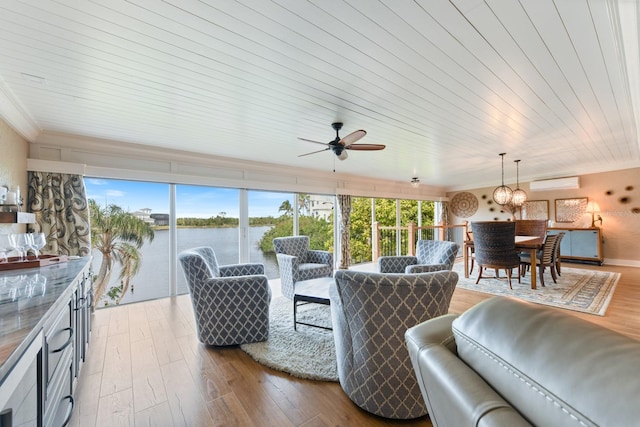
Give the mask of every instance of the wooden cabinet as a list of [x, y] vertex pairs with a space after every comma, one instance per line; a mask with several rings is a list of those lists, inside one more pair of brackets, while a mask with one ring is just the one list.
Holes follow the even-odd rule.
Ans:
[[593, 262], [601, 265], [604, 259], [602, 251], [602, 232], [600, 228], [559, 228], [555, 227], [547, 229], [549, 234], [556, 234], [560, 232], [565, 232], [565, 235], [561, 242], [560, 254], [562, 259], [586, 262]]

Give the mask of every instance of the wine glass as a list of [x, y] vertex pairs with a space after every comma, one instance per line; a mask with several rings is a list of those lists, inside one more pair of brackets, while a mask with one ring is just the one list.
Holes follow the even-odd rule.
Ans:
[[24, 261], [25, 259], [26, 252], [29, 247], [29, 241], [28, 234], [24, 233], [13, 233], [9, 235], [12, 248], [16, 250], [19, 255], [20, 261]]
[[12, 247], [8, 234], [0, 234], [0, 261], [8, 261], [7, 253], [11, 251]]
[[40, 232], [41, 233], [32, 233], [31, 236], [31, 248], [34, 252], [36, 259], [38, 259], [40, 254], [40, 250], [47, 244], [46, 237], [44, 233]]

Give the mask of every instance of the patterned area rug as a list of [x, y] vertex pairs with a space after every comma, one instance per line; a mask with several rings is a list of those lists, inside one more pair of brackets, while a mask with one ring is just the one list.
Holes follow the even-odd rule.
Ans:
[[[504, 270], [500, 271], [501, 278], [484, 278], [476, 285], [477, 273], [477, 265], [468, 279], [464, 278], [463, 263], [456, 263], [453, 270], [457, 272], [460, 276], [457, 286], [461, 288], [497, 295], [513, 296], [530, 302], [598, 315], [604, 316], [620, 277], [620, 273], [574, 268], [563, 266], [561, 270], [562, 275], [558, 277], [557, 284], [553, 283], [549, 269], [545, 269], [545, 287], [541, 287], [538, 279], [537, 290], [531, 290], [529, 273], [521, 279], [521, 284], [517, 284], [517, 277], [512, 278], [513, 291], [509, 287]], [[494, 271], [486, 271], [486, 276], [494, 276]]]
[[[298, 325], [297, 332], [293, 327], [293, 302], [285, 297], [273, 298], [270, 309], [270, 328], [268, 341], [241, 345], [241, 349], [259, 363], [274, 369], [285, 372], [300, 378], [338, 382], [338, 377], [334, 339], [332, 331], [302, 325]], [[298, 306], [298, 321], [331, 327], [331, 315], [329, 306], [314, 304]]]

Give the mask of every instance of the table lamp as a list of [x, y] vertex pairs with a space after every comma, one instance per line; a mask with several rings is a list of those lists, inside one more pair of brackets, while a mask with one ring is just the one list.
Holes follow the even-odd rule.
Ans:
[[595, 224], [596, 221], [599, 221], [601, 227], [603, 221], [601, 215], [598, 214], [596, 220], [595, 212], [597, 212], [600, 210], [599, 206], [597, 202], [589, 201], [586, 209], [591, 215], [591, 227], [594, 228], [596, 227]]

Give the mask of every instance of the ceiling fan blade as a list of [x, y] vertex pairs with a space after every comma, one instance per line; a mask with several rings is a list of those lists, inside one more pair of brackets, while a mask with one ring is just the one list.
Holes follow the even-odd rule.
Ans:
[[319, 144], [327, 146], [329, 144], [327, 143], [321, 142], [308, 139], [304, 138], [297, 138], [300, 140], [317, 144]]
[[366, 135], [366, 131], [364, 130], [358, 130], [349, 134], [341, 139], [339, 143], [347, 147], [364, 137]]
[[[327, 147], [327, 148], [320, 150], [304, 154], [297, 156], [300, 157], [306, 156], [318, 153], [329, 150], [330, 148], [331, 147]], [[325, 143], [324, 145], [326, 145]]]
[[380, 150], [384, 149], [387, 146], [380, 144], [353, 144], [345, 147], [346, 149], [355, 150], [367, 151]]

